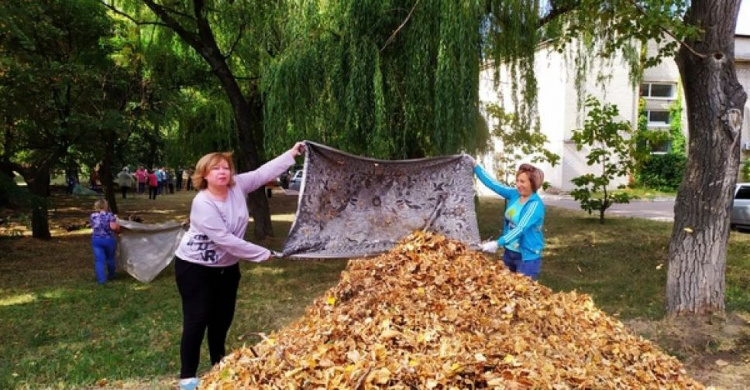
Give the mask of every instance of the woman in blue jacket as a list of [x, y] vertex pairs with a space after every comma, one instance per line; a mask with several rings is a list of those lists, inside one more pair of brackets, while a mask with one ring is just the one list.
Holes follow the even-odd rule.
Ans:
[[490, 253], [495, 253], [499, 247], [504, 247], [503, 261], [510, 270], [530, 277], [535, 281], [540, 273], [542, 251], [544, 246], [543, 227], [545, 207], [537, 192], [544, 180], [544, 172], [529, 164], [522, 164], [517, 171], [515, 187], [505, 186], [490, 177], [480, 165], [475, 164], [474, 171], [479, 180], [490, 189], [507, 200], [507, 205], [504, 216], [503, 233], [497, 240], [482, 244], [482, 251]]

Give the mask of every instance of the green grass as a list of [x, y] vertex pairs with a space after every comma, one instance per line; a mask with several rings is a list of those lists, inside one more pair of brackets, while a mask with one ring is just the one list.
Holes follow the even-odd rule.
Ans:
[[[635, 218], [608, 217], [604, 224], [600, 224], [595, 216], [589, 216], [583, 212], [548, 207], [544, 229], [547, 246], [544, 253], [540, 282], [557, 291], [567, 291], [576, 290], [590, 294], [598, 306], [611, 314], [625, 319], [640, 317], [655, 319], [665, 315], [665, 298], [668, 252], [672, 223], [653, 221]], [[730, 311], [750, 312], [750, 233], [732, 232], [730, 236], [726, 276], [726, 308]], [[500, 226], [500, 215], [503, 205], [502, 201], [486, 199], [480, 200], [478, 216], [481, 238], [498, 237]]]
[[[72, 388], [93, 387], [105, 382], [116, 387], [129, 383], [149, 383], [148, 388], [172, 388], [179, 369], [179, 341], [181, 326], [180, 301], [174, 281], [173, 268], [169, 267], [152, 283], [142, 284], [121, 273], [119, 278], [105, 286], [96, 286], [88, 232], [74, 234], [53, 233], [56, 238], [47, 242], [24, 238], [0, 238], [0, 389]], [[597, 305], [609, 313], [624, 319], [638, 317], [656, 319], [663, 317], [667, 252], [671, 224], [626, 218], [609, 217], [604, 225], [582, 212], [548, 208], [545, 229], [547, 244], [540, 282], [558, 291], [576, 290], [592, 295]], [[335, 284], [346, 264], [345, 260], [306, 261], [280, 260], [262, 264], [243, 263], [237, 311], [227, 342], [229, 350], [259, 341], [256, 332], [271, 332], [300, 317], [313, 299]], [[750, 312], [750, 234], [732, 233], [727, 266], [727, 310]], [[148, 222], [185, 216], [191, 197], [180, 195], [172, 198], [166, 197], [150, 203], [144, 199], [129, 200], [119, 206], [124, 210], [139, 212]], [[260, 243], [273, 248], [280, 248], [297, 203], [292, 199], [274, 195], [271, 201], [277, 236]], [[502, 201], [482, 198], [478, 209], [481, 238], [498, 237]], [[53, 221], [86, 217], [89, 199], [76, 206], [72, 200], [57, 199]], [[202, 353], [201, 373], [207, 369], [207, 350]]]
[[[179, 341], [181, 322], [180, 299], [174, 283], [173, 268], [169, 267], [153, 282], [144, 285], [125, 275], [104, 286], [95, 285], [88, 253], [83, 253], [76, 266], [65, 260], [59, 265], [78, 267], [81, 272], [61, 269], [52, 264], [44, 270], [30, 270], [39, 264], [3, 259], [3, 272], [14, 272], [15, 278], [3, 278], [3, 287], [0, 293], [0, 352], [4, 358], [0, 361], [0, 389], [49, 387], [76, 388], [93, 385], [103, 379], [129, 381], [179, 373]], [[271, 332], [303, 314], [305, 306], [335, 283], [346, 262], [341, 260], [308, 262], [281, 260], [266, 264], [242, 264], [243, 275], [234, 323], [228, 338], [228, 347], [233, 350], [246, 342], [255, 343], [258, 338], [252, 332]], [[205, 357], [200, 370], [209, 368]], [[80, 246], [85, 248], [87, 240], [78, 239]], [[60, 280], [55, 280], [55, 274], [64, 274]], [[16, 278], [15, 286], [5, 282]]]

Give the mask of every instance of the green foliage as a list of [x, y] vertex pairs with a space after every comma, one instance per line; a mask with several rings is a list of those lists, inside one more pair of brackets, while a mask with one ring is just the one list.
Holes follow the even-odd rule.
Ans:
[[306, 5], [290, 9], [284, 30], [288, 39], [279, 56], [274, 58], [263, 79], [265, 98], [266, 142], [271, 148], [302, 138], [321, 142], [359, 154], [385, 158], [406, 158], [480, 150], [486, 145], [489, 133], [478, 111], [478, 82], [480, 51], [480, 25], [483, 9], [480, 1], [459, 2], [444, 0], [431, 2], [359, 0], [350, 2], [311, 2]]
[[[680, 91], [677, 98], [669, 107], [670, 122], [668, 131], [656, 130], [650, 130], [647, 125], [648, 121], [646, 114], [644, 98], [639, 100], [638, 128], [633, 138], [635, 146], [632, 155], [635, 165], [634, 169], [636, 181], [641, 186], [661, 191], [675, 191], [680, 185], [686, 165], [686, 138], [682, 129], [682, 94]], [[667, 154], [652, 154], [652, 145], [662, 144], [669, 142], [670, 146]]]
[[677, 99], [670, 105], [669, 110], [670, 120], [669, 131], [671, 144], [669, 153], [685, 157], [687, 156], [687, 146], [686, 137], [683, 131], [682, 115], [683, 109], [682, 89], [678, 84], [678, 92]]
[[503, 108], [494, 104], [486, 106], [486, 113], [495, 120], [496, 124], [492, 130], [492, 136], [501, 141], [502, 149], [496, 156], [495, 160], [498, 164], [499, 168], [496, 176], [507, 183], [511, 183], [515, 172], [520, 162], [527, 159], [534, 163], [546, 162], [554, 166], [559, 163], [560, 157], [544, 147], [548, 141], [546, 135], [537, 130], [530, 130], [520, 124], [518, 116], [511, 113], [506, 113]]
[[644, 163], [639, 174], [639, 181], [643, 186], [660, 191], [676, 191], [680, 186], [685, 169], [687, 160], [685, 155], [668, 153], [660, 155], [652, 155], [649, 160]]
[[741, 172], [743, 181], [750, 181], [750, 159], [745, 159], [742, 163], [741, 168]]
[[81, 141], [93, 128], [96, 121], [91, 115], [101, 109], [93, 100], [102, 88], [101, 81], [107, 77], [109, 47], [101, 41], [109, 34], [109, 21], [95, 1], [64, 0], [37, 2], [10, 0], [0, 3], [0, 12], [4, 21], [4, 31], [0, 37], [3, 49], [0, 59], [2, 66], [0, 81], [0, 109], [4, 156], [11, 161], [34, 166], [59, 153], [60, 149]]
[[613, 121], [620, 113], [616, 106], [607, 104], [603, 105], [593, 97], [589, 97], [585, 103], [588, 110], [586, 122], [583, 129], [574, 130], [572, 138], [579, 152], [584, 147], [588, 148], [587, 165], [600, 167], [600, 175], [587, 174], [571, 179], [576, 188], [570, 193], [580, 204], [582, 209], [590, 212], [599, 211], [599, 222], [603, 223], [606, 210], [614, 203], [629, 203], [630, 197], [627, 193], [611, 193], [609, 187], [613, 179], [627, 175], [631, 173], [634, 165], [630, 157], [631, 141], [627, 138], [631, 132], [630, 124], [626, 121], [617, 122]]
[[638, 104], [638, 109], [637, 128], [633, 137], [633, 147], [631, 150], [632, 157], [636, 174], [638, 174], [643, 164], [651, 157], [651, 143], [661, 141], [658, 139], [653, 140], [649, 137], [655, 137], [661, 134], [661, 132], [650, 132], [648, 129], [648, 119], [645, 107], [646, 102], [645, 99], [641, 98]]

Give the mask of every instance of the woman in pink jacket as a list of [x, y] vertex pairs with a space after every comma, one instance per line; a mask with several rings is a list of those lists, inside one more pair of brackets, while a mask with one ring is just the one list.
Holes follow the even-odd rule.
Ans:
[[158, 192], [158, 179], [156, 173], [156, 169], [152, 169], [150, 173], [148, 173], [149, 198], [155, 200]]

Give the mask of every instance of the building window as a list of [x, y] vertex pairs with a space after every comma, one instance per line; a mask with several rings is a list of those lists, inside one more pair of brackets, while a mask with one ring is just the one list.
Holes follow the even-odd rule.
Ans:
[[670, 124], [670, 118], [669, 111], [647, 110], [646, 113], [648, 120], [648, 127], [664, 127], [668, 128]]
[[640, 93], [643, 98], [648, 98], [676, 99], [676, 85], [674, 84], [645, 83], [641, 83], [641, 89]]
[[649, 147], [650, 145], [651, 154], [665, 154], [669, 152], [671, 148], [671, 141], [667, 140], [661, 141], [648, 141]]

